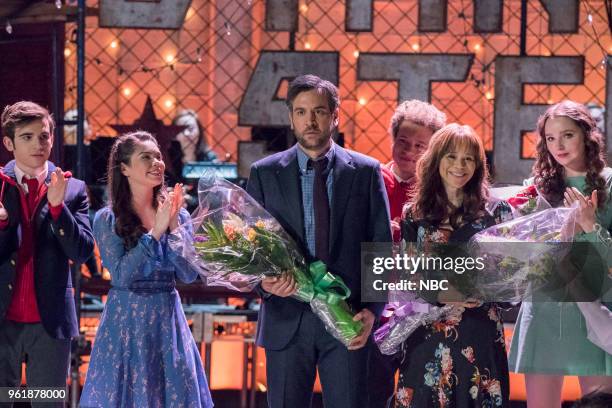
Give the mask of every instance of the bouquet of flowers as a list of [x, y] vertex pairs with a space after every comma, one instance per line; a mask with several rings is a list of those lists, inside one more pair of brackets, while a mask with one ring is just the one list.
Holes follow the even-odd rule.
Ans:
[[538, 193], [535, 185], [531, 185], [526, 188], [507, 200], [512, 207], [517, 210], [520, 215], [524, 215], [529, 214], [535, 211], [538, 206], [538, 201], [543, 199]]
[[193, 217], [195, 232], [193, 246], [175, 242], [175, 247], [187, 257], [208, 285], [225, 287], [234, 290], [245, 292], [254, 290], [265, 276], [278, 276], [285, 272], [291, 274], [296, 281], [297, 291], [293, 296], [297, 300], [309, 303], [313, 311], [324, 323], [329, 333], [346, 345], [362, 331], [362, 323], [353, 321], [353, 314], [346, 301], [351, 292], [341, 278], [327, 271], [326, 265], [320, 261], [308, 264], [294, 241], [276, 220], [270, 214], [242, 189], [226, 180], [211, 174], [200, 178], [198, 191], [199, 207]]
[[571, 250], [575, 227], [575, 208], [549, 208], [544, 210], [526, 215], [488, 228], [474, 235], [470, 242], [470, 251], [473, 257], [481, 257], [484, 261], [484, 269], [470, 275], [471, 296], [488, 302], [519, 302], [552, 281], [554, 277], [554, 272], [559, 263], [567, 260], [566, 256]]
[[[519, 302], [552, 280], [556, 266], [570, 252], [575, 226], [575, 208], [549, 208], [533, 213], [528, 213], [547, 204], [543, 201], [530, 201], [535, 197], [525, 197], [520, 203], [523, 209], [531, 205], [526, 211], [527, 215], [487, 228], [473, 236], [463, 250], [472, 257], [484, 259], [484, 268], [476, 272], [472, 271], [461, 274], [450, 273], [449, 283], [462, 294], [473, 299], [490, 302]], [[394, 298], [387, 306], [383, 316], [387, 315], [388, 319], [374, 334], [374, 338], [383, 354], [393, 354], [399, 351], [401, 344], [419, 327], [447, 317], [453, 313], [454, 306], [448, 305], [438, 306], [415, 293], [394, 293], [390, 295]]]
[[382, 316], [388, 320], [376, 330], [374, 334], [374, 339], [378, 346], [382, 354], [389, 355], [396, 354], [400, 349], [402, 343], [416, 330], [420, 327], [435, 322], [452, 311], [453, 307], [449, 305], [443, 306], [436, 306], [414, 296], [411, 300], [404, 299], [402, 302], [395, 301], [387, 304]]

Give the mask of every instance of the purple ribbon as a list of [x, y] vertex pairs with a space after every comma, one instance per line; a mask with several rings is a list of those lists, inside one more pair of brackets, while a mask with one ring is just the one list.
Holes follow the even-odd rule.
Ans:
[[[407, 316], [410, 316], [421, 313], [426, 313], [430, 311], [432, 304], [422, 302], [410, 301], [405, 303], [391, 303], [386, 306], [382, 315], [385, 317], [389, 317], [389, 320], [374, 333], [374, 339], [377, 343], [381, 343], [396, 323], [397, 320], [401, 320]], [[393, 308], [393, 310], [389, 309]]]

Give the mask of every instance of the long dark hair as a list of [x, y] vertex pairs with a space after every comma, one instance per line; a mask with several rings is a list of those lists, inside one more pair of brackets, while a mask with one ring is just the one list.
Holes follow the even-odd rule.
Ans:
[[205, 130], [202, 124], [199, 119], [197, 112], [191, 109], [183, 109], [177, 113], [172, 122], [175, 126], [177, 124], [179, 119], [185, 116], [189, 116], [193, 118], [196, 122], [199, 134], [198, 140], [196, 142], [195, 151], [196, 161], [205, 161], [212, 160], [209, 155], [212, 151], [208, 142], [208, 138], [206, 137]]
[[[484, 148], [482, 142], [471, 127], [453, 123], [443, 127], [433, 135], [427, 149], [417, 162], [415, 194], [411, 204], [411, 210], [416, 218], [425, 220], [437, 226], [448, 217], [450, 224], [455, 228], [459, 227], [461, 223], [471, 221], [482, 215], [488, 195], [488, 173]], [[461, 206], [457, 208], [449, 201], [439, 170], [441, 160], [447, 153], [463, 147], [474, 155], [476, 167], [473, 176], [462, 189], [463, 193], [463, 201]]]
[[537, 145], [537, 156], [532, 172], [535, 177], [535, 184], [542, 195], [554, 206], [558, 206], [562, 204], [566, 184], [564, 178], [565, 171], [562, 165], [557, 162], [547, 148], [545, 134], [545, 126], [548, 119], [556, 117], [566, 117], [574, 121], [582, 131], [584, 136], [586, 176], [586, 194], [590, 195], [594, 189], [598, 191], [598, 207], [602, 207], [607, 199], [605, 180], [600, 174], [605, 166], [603, 137], [596, 125], [595, 121], [585, 106], [570, 100], [565, 100], [548, 108], [544, 114], [538, 118], [537, 131], [539, 138]]
[[[143, 131], [135, 131], [137, 132], [128, 133], [118, 137], [111, 150], [108, 165], [108, 191], [113, 213], [115, 216], [115, 231], [119, 237], [123, 238], [124, 246], [128, 249], [132, 249], [145, 231], [141, 220], [136, 213], [132, 204], [132, 194], [127, 177], [122, 174], [121, 164], [130, 165], [130, 159], [138, 143], [149, 141], [153, 142], [157, 146], [158, 144], [156, 140], [150, 133]], [[164, 182], [153, 189], [152, 205], [157, 210], [158, 202], [164, 190]]]

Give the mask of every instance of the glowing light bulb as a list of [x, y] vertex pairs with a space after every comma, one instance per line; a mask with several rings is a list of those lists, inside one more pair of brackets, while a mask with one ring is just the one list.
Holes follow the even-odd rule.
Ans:
[[358, 58], [360, 53], [359, 50], [355, 50], [353, 53], [353, 56], [356, 58]]
[[123, 90], [123, 94], [125, 97], [129, 97], [131, 94], [131, 89], [127, 87], [126, 86]]
[[359, 103], [361, 106], [365, 106], [367, 102], [367, 100], [366, 99], [362, 97], [363, 98], [359, 98]]
[[114, 40], [110, 43], [110, 47], [113, 49], [116, 49], [118, 46], [118, 42], [115, 40]]

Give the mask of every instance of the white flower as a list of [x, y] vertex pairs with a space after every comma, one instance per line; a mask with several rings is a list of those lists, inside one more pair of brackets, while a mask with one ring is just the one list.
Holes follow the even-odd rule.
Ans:
[[472, 398], [473, 399], [475, 400], [477, 398], [478, 394], [478, 387], [475, 385], [471, 387], [469, 391]]
[[245, 228], [245, 224], [243, 220], [239, 217], [236, 215], [231, 213], [227, 213], [227, 218], [222, 221], [223, 226], [229, 226], [233, 227], [233, 229], [237, 231], [241, 231]]
[[436, 382], [433, 376], [433, 375], [429, 372], [424, 375], [425, 384], [429, 387], [434, 387]]
[[501, 385], [499, 381], [497, 380], [491, 380], [487, 390], [491, 395], [501, 395]]

